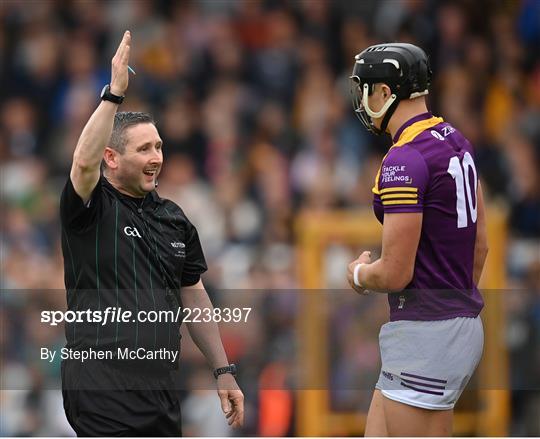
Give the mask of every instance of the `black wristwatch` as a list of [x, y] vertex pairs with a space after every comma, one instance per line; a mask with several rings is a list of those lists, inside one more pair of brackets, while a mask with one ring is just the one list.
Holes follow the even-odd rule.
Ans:
[[110, 84], [106, 84], [103, 89], [100, 96], [102, 101], [103, 100], [104, 100], [112, 102], [116, 104], [121, 104], [124, 100], [125, 96], [118, 96], [111, 93], [110, 88]]
[[235, 364], [230, 364], [230, 365], [223, 367], [218, 368], [214, 370], [214, 376], [216, 379], [221, 375], [229, 373], [235, 377], [237, 373], [237, 368]]

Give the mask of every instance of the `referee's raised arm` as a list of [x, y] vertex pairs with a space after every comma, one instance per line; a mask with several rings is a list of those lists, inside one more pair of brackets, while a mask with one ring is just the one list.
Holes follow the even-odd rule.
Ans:
[[[104, 151], [111, 136], [115, 114], [119, 105], [110, 100], [103, 99], [85, 126], [78, 141], [74, 153], [70, 176], [75, 191], [86, 204], [100, 177], [100, 166]], [[106, 91], [116, 97], [123, 97], [128, 86], [128, 66], [130, 50], [131, 36], [130, 32], [126, 31], [120, 44], [112, 60], [112, 70], [110, 88]]]

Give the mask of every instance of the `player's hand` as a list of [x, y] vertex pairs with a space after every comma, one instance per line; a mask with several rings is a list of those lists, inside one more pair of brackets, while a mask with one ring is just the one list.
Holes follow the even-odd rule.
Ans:
[[123, 38], [111, 62], [112, 68], [110, 88], [112, 94], [119, 96], [124, 96], [128, 86], [129, 77], [128, 74], [128, 65], [130, 52], [131, 36], [130, 32], [126, 31], [123, 36]]
[[353, 261], [348, 265], [347, 278], [350, 285], [355, 291], [361, 294], [365, 295], [369, 294], [369, 290], [364, 289], [358, 286], [354, 282], [354, 271], [356, 266], [361, 263], [367, 264], [371, 264], [371, 252], [365, 250], [357, 259]]
[[218, 395], [221, 401], [221, 407], [228, 421], [228, 424], [234, 428], [238, 428], [242, 426], [244, 422], [244, 396], [242, 392], [239, 388], [234, 377], [230, 374], [223, 374], [218, 376], [217, 381]]

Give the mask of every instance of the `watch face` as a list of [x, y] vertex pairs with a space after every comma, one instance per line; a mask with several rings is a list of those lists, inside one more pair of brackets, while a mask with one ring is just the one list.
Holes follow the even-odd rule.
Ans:
[[108, 89], [109, 88], [109, 84], [106, 84], [103, 88], [101, 92], [100, 96], [102, 99]]

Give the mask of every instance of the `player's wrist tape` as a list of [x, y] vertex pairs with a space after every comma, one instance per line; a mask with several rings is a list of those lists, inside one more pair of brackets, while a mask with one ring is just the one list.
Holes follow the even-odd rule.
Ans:
[[359, 272], [361, 267], [367, 264], [363, 263], [360, 263], [355, 266], [353, 276], [353, 280], [355, 285], [361, 288], [364, 288], [359, 279]]

